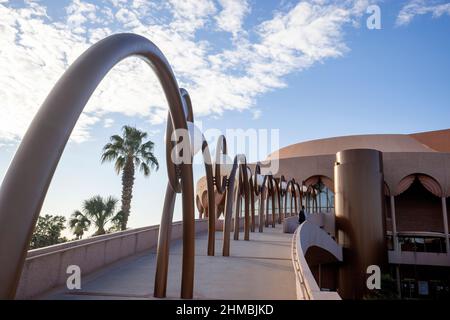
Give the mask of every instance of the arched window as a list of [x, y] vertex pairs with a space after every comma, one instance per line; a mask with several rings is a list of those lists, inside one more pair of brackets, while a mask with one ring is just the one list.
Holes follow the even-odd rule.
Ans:
[[334, 184], [333, 180], [325, 176], [321, 175], [317, 175], [309, 178], [303, 182], [308, 189], [308, 194], [306, 197], [306, 206], [310, 212], [329, 212], [334, 210]]
[[414, 231], [433, 232], [444, 232], [441, 201], [441, 188], [438, 182], [433, 178], [427, 175], [421, 174], [414, 174], [406, 177], [397, 185], [397, 195], [395, 200], [397, 227], [398, 232]]

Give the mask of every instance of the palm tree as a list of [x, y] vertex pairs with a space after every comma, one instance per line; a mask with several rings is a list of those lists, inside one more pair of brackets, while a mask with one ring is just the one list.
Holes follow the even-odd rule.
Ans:
[[103, 147], [103, 153], [101, 157], [102, 163], [115, 161], [115, 169], [118, 175], [122, 171], [122, 197], [121, 210], [123, 214], [120, 224], [121, 231], [126, 229], [131, 206], [132, 192], [135, 176], [135, 169], [138, 168], [146, 177], [150, 175], [150, 169], [154, 169], [158, 170], [159, 166], [158, 162], [153, 153], [154, 143], [149, 140], [144, 142], [148, 134], [130, 126], [124, 126], [122, 129], [122, 136], [116, 135], [111, 136], [110, 142]]
[[[83, 226], [89, 226], [92, 222], [97, 229], [94, 235], [101, 235], [106, 233], [105, 228], [106, 224], [111, 220], [115, 218], [114, 214], [118, 200], [110, 196], [104, 199], [101, 196], [97, 195], [83, 202], [81, 213], [80, 211], [75, 211], [72, 216], [72, 218], [69, 223], [74, 226], [78, 225]], [[75, 232], [77, 230], [79, 235], [81, 231], [75, 229], [74, 234], [78, 236]], [[88, 229], [83, 229], [83, 233]], [[84, 221], [80, 224], [79, 221]]]
[[76, 239], [81, 239], [86, 231], [88, 230], [91, 224], [91, 221], [84, 214], [77, 210], [72, 215], [70, 220], [69, 221], [69, 226], [76, 237]]

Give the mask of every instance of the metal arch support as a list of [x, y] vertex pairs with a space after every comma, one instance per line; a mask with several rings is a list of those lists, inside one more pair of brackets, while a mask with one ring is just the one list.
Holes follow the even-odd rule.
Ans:
[[217, 191], [219, 194], [223, 194], [227, 189], [227, 178], [225, 177], [221, 178], [220, 167], [220, 157], [222, 154], [225, 155], [227, 154], [227, 144], [225, 136], [221, 135], [218, 140], [217, 142], [215, 159], [214, 178], [215, 183]]
[[255, 186], [253, 185], [253, 181], [251, 178], [249, 181], [250, 205], [251, 219], [250, 226], [250, 230], [251, 232], [255, 232], [255, 227], [256, 223], [255, 216]]
[[280, 187], [280, 183], [276, 181], [276, 178], [274, 184], [276, 192], [276, 199], [278, 207], [278, 224], [280, 224], [283, 222], [284, 218], [282, 214], [281, 201]]
[[[274, 192], [275, 190], [274, 183], [275, 181], [272, 175], [265, 175], [263, 181], [259, 194], [260, 198], [259, 219], [259, 233], [263, 232], [263, 228], [269, 226], [269, 220], [267, 219], [268, 211], [269, 195], [271, 196], [272, 208], [275, 206], [275, 196]], [[272, 209], [272, 226], [275, 227], [274, 220], [276, 219]]]
[[234, 231], [234, 240], [239, 240], [240, 222], [240, 218], [242, 201], [242, 197], [244, 197], [244, 240], [249, 240], [249, 231], [250, 227], [249, 220], [250, 216], [249, 207], [249, 194], [250, 190], [247, 169], [247, 165], [245, 157], [241, 155], [241, 162], [238, 166], [239, 170], [239, 176], [237, 192], [237, 196], [235, 200], [235, 208]]
[[[267, 197], [266, 199], [267, 203], [266, 212], [265, 225], [267, 228], [271, 224], [274, 229], [276, 225], [275, 204], [275, 198], [276, 186], [275, 188], [276, 181], [273, 177], [272, 175], [267, 175], [268, 188], [267, 189]], [[268, 205], [271, 200], [271, 219], [270, 222], [268, 218], [269, 216], [269, 207]]]
[[[206, 176], [207, 185], [208, 203], [208, 239], [207, 256], [215, 256], [215, 231], [216, 215], [215, 206], [214, 183], [214, 176], [213, 172], [211, 155], [207, 141], [202, 137], [203, 140], [202, 145], [202, 153], [204, 164]], [[184, 101], [186, 109], [186, 115], [187, 121], [194, 122], [193, 110], [190, 96], [187, 90], [181, 87], [180, 92]], [[226, 141], [222, 141], [225, 146], [225, 152], [226, 150]]]
[[216, 212], [214, 182], [213, 170], [211, 162], [211, 156], [208, 144], [206, 140], [203, 140], [202, 149], [203, 156], [206, 175], [207, 182], [208, 204], [208, 239], [207, 256], [215, 256], [215, 234]]
[[[290, 209], [289, 216], [293, 216], [292, 204], [294, 203], [295, 212], [297, 212], [297, 201], [295, 189], [295, 181], [296, 180], [292, 179], [288, 181], [286, 189], [286, 196], [289, 191], [290, 195]], [[285, 198], [285, 208], [287, 208], [287, 195]]]
[[[170, 181], [167, 187], [160, 227], [156, 257], [156, 267], [154, 291], [153, 295], [158, 298], [162, 298], [166, 297], [167, 283], [167, 279], [169, 271], [169, 259], [173, 214], [175, 204], [176, 192], [171, 188]], [[191, 259], [185, 262], [192, 266], [192, 275], [188, 277], [182, 278], [182, 282], [181, 297], [189, 299], [193, 297], [193, 281], [194, 277], [193, 273], [195, 252], [195, 242], [194, 245], [189, 247]], [[214, 187], [212, 184], [212, 176], [211, 157], [209, 151], [208, 144], [203, 140], [202, 148], [205, 165], [207, 180], [208, 201], [211, 202], [211, 195], [214, 200]], [[177, 176], [176, 167], [172, 160], [172, 152], [174, 145], [172, 141], [173, 127], [169, 120], [166, 132], [166, 159], [168, 167], [173, 169], [171, 171], [176, 181], [180, 178]], [[191, 99], [187, 90], [180, 87], [180, 94], [182, 98], [183, 110], [186, 121], [194, 122], [194, 116]], [[213, 209], [208, 208], [209, 217], [215, 214]], [[192, 290], [185, 289], [192, 283]], [[186, 233], [183, 227], [183, 236]], [[183, 250], [186, 245], [183, 241]], [[208, 253], [210, 248], [208, 242]], [[185, 263], [183, 254], [183, 265]], [[210, 222], [207, 227], [210, 229]], [[191, 229], [194, 230], [194, 224]], [[214, 248], [212, 253], [214, 256]]]
[[298, 196], [297, 195], [298, 201], [297, 213], [299, 213], [302, 208], [302, 191], [300, 186], [298, 182], [294, 182], [296, 183], [294, 184], [296, 188]]
[[287, 191], [283, 190], [282, 185], [283, 182], [286, 182], [284, 175], [281, 175], [279, 180], [278, 187], [280, 191], [279, 198], [280, 196], [280, 205], [279, 214], [283, 216], [283, 219], [286, 218], [286, 212], [285, 199], [282, 198], [286, 197], [286, 192]]
[[[241, 187], [246, 189], [246, 185], [248, 191], [248, 185], [244, 184], [246, 179], [248, 183], [247, 171], [246, 169], [247, 165], [245, 155], [236, 155], [233, 162], [233, 167], [228, 180], [227, 190], [225, 202], [225, 213], [223, 231], [223, 256], [229, 256], [230, 252], [230, 235], [231, 229], [232, 211], [233, 211], [232, 207], [234, 203], [234, 187], [236, 176], [237, 170], [239, 170], [239, 179], [238, 183], [241, 184], [241, 179], [244, 179], [244, 183]], [[248, 210], [246, 210], [246, 214], [248, 215]], [[216, 183], [218, 180], [216, 178]], [[239, 184], [238, 187], [239, 190]]]
[[[24, 263], [30, 239], [51, 180], [68, 139], [82, 111], [97, 86], [104, 77], [117, 63], [130, 56], [137, 56], [145, 60], [155, 72], [161, 84], [168, 102], [170, 114], [170, 121], [173, 127], [187, 129], [179, 87], [169, 63], [157, 46], [144, 37], [132, 34], [118, 34], [109, 37], [92, 46], [75, 61], [59, 80], [50, 93], [34, 118], [17, 151], [3, 181], [0, 192], [0, 298], [12, 299], [14, 297]], [[192, 297], [194, 266], [194, 198], [192, 168], [192, 164], [182, 164], [181, 169], [181, 188], [183, 192], [183, 226], [184, 230], [183, 273], [182, 297]], [[168, 166], [169, 182], [168, 194], [173, 193], [177, 186], [173, 176], [172, 168]]]

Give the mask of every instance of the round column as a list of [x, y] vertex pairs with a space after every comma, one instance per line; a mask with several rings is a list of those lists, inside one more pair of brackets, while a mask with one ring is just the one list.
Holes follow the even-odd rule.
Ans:
[[371, 265], [378, 265], [382, 270], [387, 260], [387, 253], [385, 243], [385, 229], [383, 216], [383, 177], [382, 154], [378, 150], [364, 149], [354, 149], [337, 152], [334, 170], [335, 180], [335, 198], [336, 232], [338, 243], [343, 246], [344, 261], [339, 270], [338, 281], [339, 287], [338, 291], [343, 299], [361, 299], [369, 291], [366, 283], [369, 276], [366, 269]]

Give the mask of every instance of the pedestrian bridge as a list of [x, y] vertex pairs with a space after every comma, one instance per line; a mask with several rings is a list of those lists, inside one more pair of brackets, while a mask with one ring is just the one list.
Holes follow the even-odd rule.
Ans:
[[[329, 235], [318, 228], [305, 228], [300, 237], [284, 233], [281, 223], [299, 212], [303, 197], [316, 193], [291, 179], [287, 182], [282, 174], [279, 178], [274, 177], [271, 170], [263, 174], [259, 163], [248, 167], [245, 155], [235, 155], [232, 161], [222, 161], [227, 154], [226, 140], [223, 135], [218, 140], [214, 168], [208, 144], [201, 132], [196, 134], [192, 104], [187, 90], [179, 87], [169, 63], [156, 45], [144, 37], [131, 34], [117, 34], [104, 39], [93, 46], [77, 59], [56, 84], [39, 110], [22, 141], [0, 186], [0, 299], [50, 298], [62, 299], [79, 298], [137, 298], [168, 297], [226, 299], [282, 299], [311, 298], [315, 287], [308, 284], [314, 278], [298, 275], [309, 270], [307, 264], [299, 259], [303, 255], [302, 244], [314, 247], [316, 243], [304, 242], [303, 238], [325, 243], [320, 238]], [[174, 160], [171, 153], [174, 145], [166, 138], [166, 156], [168, 180], [160, 226], [142, 228], [71, 242], [27, 252], [30, 239], [53, 175], [71, 132], [91, 95], [105, 75], [118, 63], [129, 56], [138, 56], [147, 62], [156, 73], [164, 91], [169, 107], [167, 138], [175, 134], [175, 141], [184, 142], [190, 153], [186, 160], [177, 152]], [[207, 207], [202, 206], [202, 212], [210, 220], [195, 220], [192, 158], [201, 148], [206, 172]], [[69, 275], [66, 271], [76, 265], [82, 273], [81, 289], [69, 291], [63, 289]], [[177, 193], [182, 197], [182, 222], [171, 224]], [[223, 220], [216, 221], [222, 214], [216, 210], [215, 192], [224, 196]], [[235, 240], [229, 240], [233, 224], [236, 231], [244, 227], [244, 234], [234, 233]], [[214, 248], [222, 248], [222, 256], [215, 255]], [[307, 290], [307, 294], [299, 295], [299, 290]], [[259, 232], [252, 232], [257, 223]], [[258, 198], [259, 209], [254, 207]], [[241, 219], [242, 206], [245, 210]], [[256, 210], [261, 214], [256, 218]]]
[[[291, 257], [292, 234], [283, 233], [283, 226], [277, 224], [275, 228], [266, 228], [263, 233], [251, 233], [251, 241], [232, 240], [230, 257], [206, 256], [207, 242], [207, 231], [201, 226], [206, 225], [203, 221], [196, 221], [200, 229], [196, 237], [195, 276], [194, 299], [296, 299], [296, 280]], [[93, 243], [89, 242], [71, 248], [53, 250], [36, 255], [37, 250], [30, 251], [18, 293], [18, 298], [59, 299], [153, 299], [154, 282], [156, 265], [156, 245], [143, 251], [109, 264], [81, 278], [81, 290], [67, 290], [64, 280], [69, 276], [65, 271], [64, 260], [78, 255], [80, 262], [88, 259], [103, 260], [102, 246], [110, 246], [110, 250], [126, 251], [127, 242], [134, 245], [139, 243], [139, 234], [130, 233], [121, 239], [104, 239]], [[178, 299], [181, 277], [180, 268], [182, 256], [182, 243], [180, 239], [174, 239], [171, 243], [167, 298]], [[44, 284], [53, 281], [59, 286], [34, 296], [30, 295], [40, 284]], [[58, 285], [58, 280], [45, 279], [51, 266], [47, 263], [50, 259], [59, 266], [54, 270], [56, 278], [61, 278]], [[216, 252], [221, 252], [223, 232], [216, 232]], [[151, 241], [152, 236], [143, 231], [140, 236]], [[178, 237], [179, 231], [175, 223], [174, 228], [174, 238]], [[40, 265], [43, 270], [38, 270]]]
[[[196, 220], [194, 299], [241, 299], [245, 300], [272, 299], [339, 299], [337, 293], [320, 291], [304, 257], [305, 253], [309, 246], [319, 246], [334, 254], [339, 261], [342, 253], [339, 247], [329, 249], [333, 246], [331, 239], [318, 222], [317, 215], [312, 216], [299, 228], [296, 217], [286, 218], [283, 224], [277, 224], [273, 227], [264, 228], [264, 232], [252, 232], [249, 241], [244, 241], [242, 231], [238, 240], [231, 240], [230, 249], [230, 256], [207, 256], [208, 238], [208, 220]], [[85, 239], [29, 251], [22, 274], [16, 298], [21, 299], [60, 299], [64, 300], [85, 299], [153, 299], [154, 283], [156, 268], [156, 250], [159, 230], [159, 226], [152, 226]], [[180, 267], [182, 263], [182, 223], [176, 222], [172, 225], [167, 292], [167, 299], [178, 299], [181, 279]], [[66, 269], [71, 265], [79, 266], [81, 271], [81, 289], [68, 290], [66, 283], [69, 276]], [[216, 253], [220, 252], [223, 245], [223, 220], [218, 220], [216, 227]], [[296, 230], [294, 234], [285, 232], [290, 230]]]

